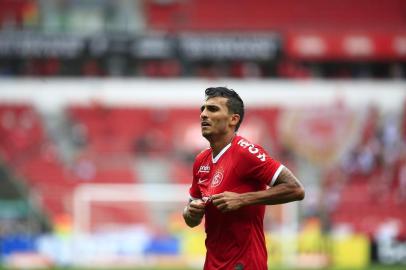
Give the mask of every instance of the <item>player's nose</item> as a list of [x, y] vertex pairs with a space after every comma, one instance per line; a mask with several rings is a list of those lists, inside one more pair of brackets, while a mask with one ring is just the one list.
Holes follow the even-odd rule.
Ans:
[[201, 110], [200, 119], [203, 120], [208, 118], [206, 109], [205, 108], [202, 112]]

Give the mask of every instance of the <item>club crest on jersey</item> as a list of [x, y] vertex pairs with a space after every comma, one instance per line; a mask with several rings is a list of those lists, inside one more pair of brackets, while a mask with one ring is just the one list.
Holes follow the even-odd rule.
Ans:
[[211, 172], [210, 171], [210, 166], [208, 165], [204, 165], [200, 166], [200, 167], [198, 172], [207, 173]]
[[216, 171], [216, 172], [213, 177], [211, 183], [211, 187], [216, 187], [220, 185], [223, 179], [223, 173], [220, 171]]

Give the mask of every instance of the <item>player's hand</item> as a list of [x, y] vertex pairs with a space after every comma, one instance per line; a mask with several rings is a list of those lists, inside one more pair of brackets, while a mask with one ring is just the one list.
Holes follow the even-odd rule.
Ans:
[[243, 202], [241, 198], [241, 194], [232, 192], [224, 192], [222, 193], [213, 195], [211, 198], [212, 198], [212, 203], [222, 212], [227, 212], [236, 210], [240, 209], [243, 205]]
[[187, 207], [187, 213], [186, 213], [188, 217], [194, 220], [199, 220], [203, 218], [205, 211], [205, 204], [202, 200], [199, 199], [191, 201]]

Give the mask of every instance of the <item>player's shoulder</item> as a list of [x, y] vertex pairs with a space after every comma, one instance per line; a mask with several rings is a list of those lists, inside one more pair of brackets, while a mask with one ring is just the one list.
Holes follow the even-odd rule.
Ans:
[[258, 144], [247, 139], [241, 136], [237, 136], [235, 142], [235, 148], [239, 151], [246, 152], [247, 149], [251, 148], [251, 149], [255, 148], [263, 150], [263, 147]]
[[267, 154], [263, 147], [255, 143], [254, 143], [247, 139], [241, 136], [237, 136], [235, 142], [235, 146], [234, 148], [237, 153], [243, 158], [250, 158], [248, 159], [255, 158], [255, 157], [262, 161], [265, 161], [265, 156], [266, 158]]

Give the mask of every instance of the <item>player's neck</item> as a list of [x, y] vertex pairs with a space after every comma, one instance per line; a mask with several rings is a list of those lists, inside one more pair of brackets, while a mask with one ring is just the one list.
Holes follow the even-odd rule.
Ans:
[[234, 132], [212, 141], [210, 141], [210, 145], [214, 157], [218, 155], [224, 147], [226, 147], [232, 141], [236, 134]]

